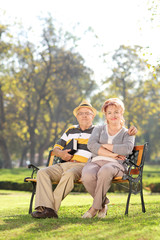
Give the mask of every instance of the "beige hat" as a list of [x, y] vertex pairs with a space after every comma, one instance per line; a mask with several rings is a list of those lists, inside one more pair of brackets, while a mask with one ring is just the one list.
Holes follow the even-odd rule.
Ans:
[[87, 100], [83, 100], [78, 107], [76, 107], [73, 111], [74, 116], [76, 117], [77, 113], [77, 112], [81, 107], [85, 107], [88, 108], [93, 112], [94, 116], [96, 116], [97, 110], [94, 108], [92, 106]]

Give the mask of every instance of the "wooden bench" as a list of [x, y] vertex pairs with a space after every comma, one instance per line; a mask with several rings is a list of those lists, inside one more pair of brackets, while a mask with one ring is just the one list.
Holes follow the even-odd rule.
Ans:
[[[146, 212], [145, 207], [143, 196], [143, 187], [142, 182], [143, 172], [143, 168], [146, 156], [147, 146], [148, 148], [148, 142], [143, 145], [135, 146], [131, 155], [127, 158], [126, 162], [128, 166], [128, 173], [122, 177], [117, 177], [112, 180], [112, 183], [121, 184], [122, 182], [122, 184], [127, 182], [129, 185], [128, 190], [129, 188], [128, 195], [128, 196], [126, 204], [125, 215], [128, 215], [128, 211], [130, 199], [132, 193], [135, 194], [140, 193], [142, 209], [142, 212]], [[31, 164], [28, 167], [33, 169], [31, 176], [24, 179], [25, 182], [31, 182], [32, 184], [32, 193], [30, 201], [29, 212], [30, 213], [32, 212], [32, 208], [34, 196], [36, 192], [36, 174], [39, 169], [35, 166]], [[54, 158], [53, 151], [51, 150], [48, 157], [47, 166], [51, 166], [53, 163]], [[82, 184], [81, 180], [77, 181], [79, 182], [75, 182], [75, 184]], [[52, 184], [59, 184], [56, 182]]]

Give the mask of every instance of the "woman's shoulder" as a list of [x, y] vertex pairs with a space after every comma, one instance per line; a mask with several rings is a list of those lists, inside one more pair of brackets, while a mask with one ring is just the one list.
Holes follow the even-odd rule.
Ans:
[[123, 132], [128, 132], [128, 129], [127, 128], [123, 126], [122, 128]]
[[129, 138], [135, 138], [135, 136], [133, 135], [129, 135], [128, 130], [127, 128], [123, 126], [122, 130], [123, 132], [123, 136]]
[[106, 128], [106, 124], [99, 124], [95, 126], [95, 129], [100, 130], [102, 130]]

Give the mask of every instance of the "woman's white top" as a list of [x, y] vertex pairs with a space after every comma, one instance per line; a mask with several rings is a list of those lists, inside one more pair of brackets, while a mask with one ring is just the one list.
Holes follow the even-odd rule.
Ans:
[[[91, 161], [93, 162], [97, 161], [102, 160], [108, 161], [117, 162], [117, 160], [113, 158], [109, 157], [101, 156], [95, 156], [97, 157], [93, 157]], [[113, 140], [122, 130], [122, 128], [114, 135], [113, 136], [109, 135], [108, 131], [108, 127], [106, 124], [106, 132], [108, 136], [108, 142], [105, 144], [112, 144]]]

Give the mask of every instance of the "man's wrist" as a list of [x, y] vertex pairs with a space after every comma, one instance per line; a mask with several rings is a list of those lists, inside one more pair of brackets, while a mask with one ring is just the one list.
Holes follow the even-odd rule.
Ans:
[[62, 150], [59, 148], [57, 147], [53, 149], [54, 156], [55, 155], [58, 157], [62, 158]]

